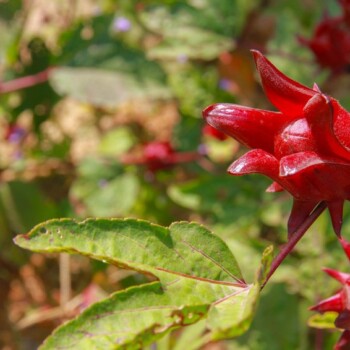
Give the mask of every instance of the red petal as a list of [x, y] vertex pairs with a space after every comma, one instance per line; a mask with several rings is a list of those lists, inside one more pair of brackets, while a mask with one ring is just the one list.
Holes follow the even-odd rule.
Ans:
[[[343, 139], [345, 138], [345, 145], [347, 141], [350, 147], [350, 135], [349, 131], [350, 125], [350, 118], [348, 113], [344, 109], [341, 113], [341, 106], [333, 99], [331, 99], [325, 95], [317, 93], [307, 103], [304, 108], [304, 116], [308, 121], [318, 147], [320, 151], [331, 156], [333, 155], [350, 160], [350, 151], [349, 153], [341, 142], [340, 143], [339, 137]], [[338, 135], [335, 135], [335, 131], [333, 130], [334, 116], [336, 116], [337, 124]], [[334, 106], [337, 112], [336, 114], [334, 111]]]
[[252, 173], [261, 173], [273, 179], [278, 179], [278, 160], [274, 156], [267, 152], [263, 150], [259, 149], [254, 149], [247, 153], [230, 165], [228, 172], [233, 175], [242, 175]]
[[345, 306], [343, 293], [341, 292], [340, 292], [320, 302], [316, 305], [311, 307], [310, 310], [315, 311], [322, 313], [329, 311], [340, 312], [344, 310]]
[[318, 156], [315, 152], [299, 152], [283, 157], [280, 161], [280, 176], [285, 177], [289, 176], [294, 175], [305, 170], [306, 169], [320, 164], [324, 164], [324, 160]]
[[343, 210], [344, 200], [336, 200], [338, 201], [333, 201], [327, 202], [327, 204], [330, 214], [333, 227], [333, 228], [335, 232], [339, 237], [341, 235], [341, 231], [343, 219]]
[[323, 271], [327, 273], [330, 276], [338, 281], [343, 284], [347, 283], [347, 282], [350, 278], [350, 274], [344, 273], [333, 269], [327, 268], [323, 268]]
[[203, 116], [209, 125], [210, 125], [222, 132], [236, 139], [241, 143], [251, 148], [260, 148], [272, 153], [274, 148], [274, 138], [276, 134], [286, 122], [286, 118], [280, 113], [261, 110], [232, 104], [221, 103], [208, 106], [203, 112]]
[[[291, 193], [297, 198], [303, 200], [324, 200], [328, 202], [340, 200], [349, 198], [350, 194], [350, 164], [340, 160], [332, 158], [323, 158], [314, 152], [299, 152], [282, 158], [280, 161], [280, 176], [286, 180], [290, 185], [292, 189]], [[334, 215], [340, 213], [338, 208], [338, 213], [335, 210]]]
[[267, 96], [273, 105], [286, 115], [294, 118], [302, 115], [304, 106], [307, 102], [316, 92], [287, 77], [282, 73], [267, 59], [258, 51], [252, 50], [257, 68], [261, 77], [263, 87]]
[[294, 198], [292, 210], [288, 221], [288, 238], [290, 238], [293, 233], [294, 233], [310, 214], [318, 203], [317, 201], [303, 201], [295, 199]]

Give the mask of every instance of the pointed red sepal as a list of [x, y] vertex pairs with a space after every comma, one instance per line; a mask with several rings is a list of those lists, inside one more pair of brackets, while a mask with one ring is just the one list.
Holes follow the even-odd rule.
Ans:
[[333, 278], [340, 282], [340, 283], [345, 284], [350, 280], [350, 274], [344, 273], [333, 269], [327, 268], [323, 268], [323, 271]]
[[309, 309], [312, 311], [316, 311], [322, 313], [330, 311], [339, 312], [343, 311], [345, 306], [344, 300], [344, 296], [341, 290], [340, 292], [334, 295], [327, 299], [323, 300], [316, 305], [313, 306]]
[[339, 240], [342, 246], [344, 251], [350, 261], [350, 242], [346, 241], [345, 239], [341, 237]]
[[288, 221], [288, 238], [290, 239], [291, 236], [299, 227], [306, 219], [317, 205], [317, 202], [313, 201], [303, 201], [295, 199], [294, 198], [292, 210]]
[[341, 235], [341, 231], [343, 220], [343, 210], [344, 200], [337, 200], [333, 201], [327, 202], [327, 204], [331, 218], [333, 228], [338, 237], [342, 236]]
[[350, 350], [350, 331], [347, 330], [343, 332], [340, 338], [334, 348], [334, 350]]
[[227, 171], [232, 175], [241, 175], [253, 173], [260, 173], [265, 175], [273, 179], [278, 179], [278, 160], [271, 154], [260, 149], [255, 149], [248, 152], [231, 164]]
[[268, 152], [272, 153], [274, 148], [274, 138], [276, 134], [286, 122], [286, 118], [280, 113], [261, 110], [227, 103], [221, 103], [212, 105], [203, 110], [203, 116], [207, 123], [216, 129], [234, 138], [243, 144], [250, 148], [256, 148], [263, 149]]
[[256, 65], [260, 75], [263, 87], [267, 96], [273, 105], [287, 116], [294, 118], [300, 117], [302, 114], [303, 108], [307, 101], [317, 92], [287, 77], [281, 72], [267, 59], [258, 51], [252, 50]]
[[319, 87], [315, 81], [313, 85], [313, 90], [317, 92], [322, 93]]
[[284, 191], [284, 189], [279, 183], [275, 182], [274, 182], [264, 191], [271, 193]]

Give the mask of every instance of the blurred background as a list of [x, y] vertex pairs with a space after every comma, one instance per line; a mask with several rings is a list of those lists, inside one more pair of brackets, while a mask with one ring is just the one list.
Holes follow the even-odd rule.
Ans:
[[[249, 49], [259, 49], [285, 74], [309, 86], [316, 82], [322, 90], [340, 100], [346, 108], [350, 108], [350, 2], [346, 0], [160, 0], [0, 0], [0, 341], [0, 349], [35, 349], [56, 326], [76, 315], [89, 305], [114, 291], [148, 281], [145, 276], [76, 256], [33, 254], [17, 248], [11, 241], [16, 234], [28, 232], [34, 225], [51, 218], [72, 217], [80, 220], [89, 217], [134, 217], [165, 225], [180, 220], [200, 221], [225, 240], [234, 253], [248, 281], [252, 281], [263, 250], [269, 244], [279, 245], [286, 241], [286, 224], [292, 200], [287, 193], [269, 194], [263, 192], [270, 182], [261, 176], [233, 177], [226, 174], [227, 165], [245, 151], [237, 142], [204, 125], [201, 115], [202, 108], [217, 102], [235, 103], [265, 109], [273, 109], [263, 94]], [[307, 324], [312, 313], [307, 308], [331, 294], [337, 286], [320, 269], [325, 266], [349, 272], [349, 266], [332, 230], [327, 213], [316, 222], [264, 291], [257, 316], [250, 331], [241, 338], [205, 345], [204, 350], [248, 350], [313, 349], [330, 349], [341, 333], [311, 329]], [[170, 335], [150, 348], [162, 350], [198, 349], [196, 342], [205, 326], [201, 323]], [[350, 216], [345, 214], [344, 236], [350, 239]]]

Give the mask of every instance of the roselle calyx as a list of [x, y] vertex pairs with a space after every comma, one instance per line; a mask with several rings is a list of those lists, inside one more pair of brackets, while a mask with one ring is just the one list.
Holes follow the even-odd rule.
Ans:
[[230, 165], [228, 172], [233, 175], [242, 175], [252, 173], [260, 173], [267, 176], [274, 181], [267, 191], [272, 192], [287, 190], [294, 198], [293, 207], [288, 223], [289, 236], [300, 226], [320, 202], [326, 202], [330, 213], [334, 230], [339, 237], [341, 233], [344, 200], [350, 199], [350, 114], [333, 98], [323, 94], [316, 85], [311, 89], [289, 78], [282, 73], [263, 55], [258, 51], [252, 51], [265, 93], [270, 101], [280, 111], [276, 112], [263, 110], [233, 104], [221, 103], [212, 105], [203, 110], [203, 116], [209, 125], [234, 138], [251, 150]]
[[121, 158], [121, 162], [125, 164], [144, 165], [152, 173], [162, 170], [168, 169], [172, 167], [177, 164], [184, 163], [192, 162], [199, 159], [202, 156], [197, 152], [177, 152], [169, 141], [154, 141], [144, 144], [142, 147], [139, 154], [126, 154]]
[[313, 53], [317, 62], [321, 67], [328, 68], [334, 74], [338, 74], [347, 71], [350, 66], [350, 0], [339, 0], [342, 10], [340, 15], [335, 17], [331, 17], [326, 13], [315, 28], [313, 35], [310, 39], [302, 37], [298, 38], [301, 44], [309, 48]]
[[[334, 312], [338, 314], [334, 323], [337, 328], [343, 330], [342, 334], [334, 348], [334, 350], [346, 350], [350, 349], [350, 274], [327, 268], [323, 269], [328, 275], [336, 280], [341, 284], [341, 288], [329, 298], [322, 300], [310, 308], [310, 310], [318, 312], [322, 314], [326, 312]], [[350, 243], [343, 238], [340, 238], [339, 240], [347, 257], [350, 261]]]

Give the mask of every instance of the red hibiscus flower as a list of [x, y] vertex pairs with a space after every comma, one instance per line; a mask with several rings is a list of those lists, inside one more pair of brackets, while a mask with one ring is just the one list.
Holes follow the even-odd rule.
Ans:
[[289, 235], [293, 234], [300, 225], [320, 202], [326, 202], [330, 213], [334, 230], [338, 236], [341, 230], [343, 206], [344, 201], [350, 199], [350, 114], [333, 98], [322, 93], [315, 84], [313, 90], [292, 80], [282, 73], [258, 51], [253, 51], [254, 58], [266, 95], [279, 112], [266, 111], [232, 104], [219, 103], [209, 106], [202, 112], [207, 123], [237, 140], [252, 149], [229, 166], [228, 172], [233, 175], [242, 175], [252, 173], [261, 173], [275, 181], [266, 191], [275, 192], [285, 189], [295, 198], [288, 224]]
[[339, 0], [342, 7], [342, 16], [334, 17], [325, 16], [315, 29], [312, 39], [298, 38], [303, 45], [308, 46], [315, 56], [320, 66], [328, 68], [334, 73], [338, 73], [347, 69], [350, 65], [350, 0]]

